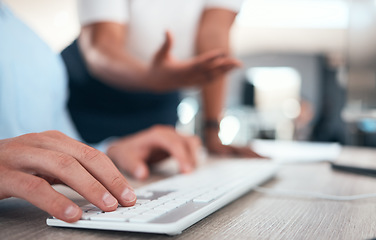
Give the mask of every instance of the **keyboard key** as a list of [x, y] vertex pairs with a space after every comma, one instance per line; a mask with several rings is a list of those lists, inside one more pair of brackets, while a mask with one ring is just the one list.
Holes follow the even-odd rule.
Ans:
[[89, 204], [81, 207], [82, 211], [88, 211], [94, 209], [98, 209], [99, 211], [99, 208], [98, 208], [92, 204]]
[[207, 203], [216, 199], [220, 197], [225, 194], [225, 191], [221, 190], [216, 190], [205, 194], [198, 197], [193, 200], [195, 202]]
[[207, 203], [215, 199], [213, 196], [208, 194], [209, 195], [204, 195], [196, 198], [192, 200], [195, 202], [203, 203]]
[[154, 208], [164, 203], [164, 202], [156, 200], [152, 200], [154, 201], [151, 201], [145, 204], [145, 206], [146, 206], [152, 209], [153, 208]]
[[167, 203], [162, 205], [161, 205], [155, 208], [157, 210], [161, 210], [170, 211], [178, 207], [178, 205], [176, 204], [170, 203], [172, 204]]
[[132, 209], [124, 213], [131, 214], [140, 214], [148, 210], [137, 208], [133, 209]]
[[136, 202], [136, 204], [142, 204], [140, 205], [147, 203], [151, 201], [147, 199], [137, 199]]
[[92, 217], [97, 215], [102, 212], [83, 212], [81, 218], [83, 220], [88, 220]]
[[131, 218], [140, 215], [138, 214], [132, 213], [126, 212], [122, 214], [127, 220]]
[[183, 200], [174, 200], [167, 203], [171, 204], [175, 204], [178, 208], [179, 207], [187, 203], [189, 201]]
[[122, 214], [118, 213], [111, 212], [107, 212], [103, 214], [98, 214], [90, 217], [90, 220], [97, 221], [117, 221], [117, 222], [121, 221], [125, 221], [129, 218], [128, 217]]
[[154, 209], [147, 211], [141, 214], [144, 215], [152, 215], [158, 217], [163, 215], [167, 213], [165, 210], [161, 210]]
[[132, 209], [135, 209], [135, 207], [118, 207], [116, 210], [116, 212], [122, 213], [128, 211]]
[[138, 215], [129, 219], [129, 222], [138, 223], [143, 223], [148, 222], [155, 219], [158, 216], [152, 215]]
[[134, 210], [135, 209], [149, 210], [153, 208], [153, 207], [146, 204], [143, 205], [135, 206]]
[[97, 207], [96, 206], [92, 204], [87, 204], [89, 205], [86, 205], [82, 207], [81, 206], [82, 211], [93, 211], [102, 212], [102, 210]]
[[145, 198], [149, 198], [153, 196], [153, 192], [149, 191], [138, 191], [136, 190], [137, 199], [138, 198], [140, 199]]

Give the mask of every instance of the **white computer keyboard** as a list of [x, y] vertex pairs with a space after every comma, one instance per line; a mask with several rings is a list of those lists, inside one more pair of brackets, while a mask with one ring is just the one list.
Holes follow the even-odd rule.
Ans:
[[138, 198], [135, 206], [131, 207], [123, 207], [119, 206], [117, 210], [113, 212], [103, 212], [98, 208], [91, 204], [82, 207], [83, 213], [81, 220], [74, 223], [67, 223], [52, 217], [47, 219], [47, 225], [54, 226], [96, 229], [156, 233], [172, 235], [179, 234], [185, 229], [217, 210], [273, 177], [277, 170], [278, 166], [266, 160], [261, 161], [243, 160], [221, 160], [201, 168], [191, 174], [183, 175], [177, 175], [161, 181], [143, 187], [136, 190], [136, 194]]

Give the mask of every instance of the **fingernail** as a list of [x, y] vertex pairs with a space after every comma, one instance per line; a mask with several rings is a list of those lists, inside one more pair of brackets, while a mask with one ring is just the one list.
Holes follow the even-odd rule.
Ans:
[[103, 201], [106, 207], [111, 207], [118, 204], [117, 200], [110, 194], [106, 192], [103, 197]]
[[132, 191], [128, 188], [126, 188], [122, 194], [121, 196], [123, 200], [124, 199], [127, 202], [131, 202], [135, 201], [136, 197], [136, 196], [133, 191]]
[[146, 172], [144, 167], [142, 166], [140, 166], [135, 170], [134, 175], [137, 179], [141, 179], [145, 178]]
[[64, 213], [65, 217], [69, 219], [75, 218], [79, 213], [80, 212], [78, 207], [73, 205], [71, 205], [67, 207]]
[[192, 165], [190, 164], [184, 164], [183, 167], [183, 171], [187, 173], [191, 172], [193, 169]]

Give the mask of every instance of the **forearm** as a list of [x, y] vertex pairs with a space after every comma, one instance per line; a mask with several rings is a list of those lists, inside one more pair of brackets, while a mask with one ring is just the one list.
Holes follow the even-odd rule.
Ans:
[[[219, 129], [219, 121], [221, 118], [225, 96], [225, 74], [229, 71], [225, 71], [224, 73], [217, 76], [212, 83], [203, 88], [204, 127], [204, 132], [205, 145], [211, 153], [223, 155], [231, 155], [247, 157], [260, 157], [257, 153], [253, 152], [249, 147], [239, 147], [223, 145], [218, 135]], [[237, 13], [221, 9], [212, 9], [205, 11], [201, 20], [197, 40], [197, 52], [200, 53], [214, 49], [220, 49], [229, 54], [230, 50], [229, 43], [229, 35], [231, 27]]]
[[208, 85], [204, 87], [202, 91], [203, 113], [203, 133], [205, 144], [211, 144], [212, 141], [216, 142], [220, 140], [218, 138], [219, 128], [219, 124], [222, 117], [223, 107], [225, 96], [224, 89], [225, 91], [225, 77], [218, 77], [221, 79], [216, 79], [215, 81]]
[[223, 77], [219, 77], [211, 83], [203, 87], [202, 91], [203, 113], [204, 121], [208, 123], [213, 122], [219, 122], [222, 116], [223, 107], [225, 98], [225, 94], [226, 76], [221, 76]]
[[[197, 52], [198, 54], [215, 49], [219, 49], [228, 54], [230, 53], [229, 40], [229, 32], [234, 19], [236, 15], [235, 13], [225, 10], [219, 9], [213, 9], [211, 10], [206, 10], [202, 17], [197, 39]], [[226, 75], [220, 75], [211, 83], [203, 87], [202, 96], [205, 121], [219, 121], [222, 113], [225, 97]]]
[[79, 38], [79, 46], [90, 72], [99, 79], [109, 85], [111, 85], [117, 88], [129, 90], [131, 89], [136, 90], [147, 87], [147, 84], [144, 84], [146, 78], [147, 66], [130, 55], [125, 49], [125, 41], [126, 27], [123, 25], [112, 23], [97, 23], [83, 28]]
[[[127, 38], [127, 32], [126, 25], [122, 24], [103, 22], [89, 25], [83, 28], [79, 40], [79, 45], [89, 69], [91, 73], [106, 83], [120, 89], [131, 90], [145, 90], [157, 92], [161, 92], [174, 91], [181, 88], [207, 84], [212, 80], [239, 65], [238, 61], [229, 57], [218, 51], [207, 52], [212, 49], [218, 49], [210, 47], [207, 49], [208, 43], [198, 44], [198, 52], [206, 52], [194, 58], [184, 61], [178, 61], [171, 55], [172, 41], [172, 37], [170, 33], [166, 32], [164, 43], [161, 46], [154, 54], [152, 61], [148, 64], [144, 64], [138, 61], [127, 52], [124, 46]], [[205, 76], [212, 76], [208, 78]]]

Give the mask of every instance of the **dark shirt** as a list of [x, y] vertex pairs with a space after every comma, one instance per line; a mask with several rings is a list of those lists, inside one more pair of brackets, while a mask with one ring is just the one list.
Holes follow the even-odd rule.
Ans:
[[68, 108], [74, 123], [78, 131], [86, 142], [91, 143], [96, 143], [113, 136], [122, 136], [131, 134], [150, 127], [156, 124], [170, 125], [175, 126], [177, 119], [177, 107], [179, 103], [179, 92], [173, 92], [158, 94], [147, 92], [133, 92], [120, 90], [107, 85], [102, 81], [90, 74], [79, 50], [77, 41], [75, 41], [61, 53], [66, 65], [69, 77], [69, 85], [70, 95], [68, 104]]

